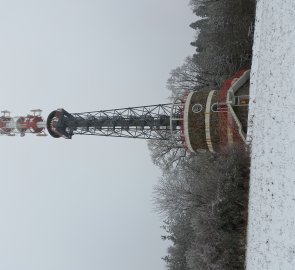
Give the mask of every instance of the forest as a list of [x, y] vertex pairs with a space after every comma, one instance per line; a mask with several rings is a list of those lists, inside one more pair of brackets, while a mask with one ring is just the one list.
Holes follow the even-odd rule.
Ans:
[[[200, 152], [193, 154], [186, 154], [182, 148], [176, 145], [171, 141], [150, 141], [148, 146], [154, 163], [162, 169], [162, 176], [153, 190], [155, 209], [163, 219], [163, 232], [162, 239], [170, 243], [167, 254], [162, 257], [168, 270], [244, 269], [246, 238], [249, 176], [249, 150], [237, 145], [225, 148], [219, 153]], [[243, 68], [249, 69], [251, 65], [256, 0], [191, 0], [189, 4], [197, 19], [189, 25], [195, 30], [195, 39], [190, 44], [195, 47], [195, 54], [187, 57], [182, 65], [173, 69], [167, 82], [167, 87], [170, 91], [171, 98], [180, 97], [187, 91], [201, 91], [208, 88], [219, 89], [224, 81], [237, 71]]]

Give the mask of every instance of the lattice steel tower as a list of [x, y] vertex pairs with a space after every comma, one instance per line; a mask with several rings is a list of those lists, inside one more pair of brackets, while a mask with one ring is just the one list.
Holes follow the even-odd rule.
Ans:
[[[180, 99], [176, 99], [173, 103], [97, 111], [78, 113], [70, 113], [63, 109], [58, 109], [50, 113], [46, 120], [41, 117], [41, 110], [32, 110], [30, 114], [23, 116], [11, 117], [10, 111], [2, 111], [0, 118], [0, 135], [13, 136], [17, 134], [23, 136], [27, 133], [33, 133], [39, 136], [46, 136], [46, 128], [50, 135], [56, 138], [62, 137], [70, 140], [73, 135], [87, 135], [164, 140], [173, 140], [185, 148], [191, 152], [206, 150], [213, 152], [221, 150], [224, 146], [235, 143], [246, 144], [248, 114], [250, 70], [240, 70], [224, 83], [220, 90], [204, 89], [200, 91], [187, 93]], [[171, 144], [177, 148], [178, 144]]]
[[45, 128], [52, 137], [57, 138], [62, 137], [67, 139], [71, 139], [73, 135], [88, 135], [146, 139], [151, 139], [166, 140], [172, 138], [180, 142], [183, 138], [183, 108], [184, 104], [181, 100], [177, 100], [173, 103], [154, 105], [97, 111], [78, 113], [69, 113], [63, 109], [58, 109], [50, 113], [45, 121], [41, 115], [41, 110], [33, 110], [26, 116], [11, 117], [9, 111], [2, 111], [2, 115], [0, 118], [0, 134], [3, 135], [13, 136], [17, 134], [23, 136], [27, 133], [34, 133], [40, 136], [46, 136]]

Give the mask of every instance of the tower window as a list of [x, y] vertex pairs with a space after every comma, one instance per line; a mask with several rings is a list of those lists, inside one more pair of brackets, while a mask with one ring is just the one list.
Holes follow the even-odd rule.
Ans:
[[218, 111], [218, 107], [217, 103], [213, 103], [215, 104], [212, 104], [211, 109], [211, 111], [216, 112]]
[[192, 107], [192, 111], [193, 113], [197, 113], [201, 112], [203, 107], [202, 106], [201, 104], [194, 104]]

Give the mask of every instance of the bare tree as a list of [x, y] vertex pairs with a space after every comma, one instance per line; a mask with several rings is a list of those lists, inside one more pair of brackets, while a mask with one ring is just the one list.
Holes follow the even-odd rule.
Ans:
[[245, 226], [244, 213], [247, 202], [243, 195], [247, 190], [246, 180], [249, 175], [249, 166], [247, 152], [239, 147], [234, 147], [223, 151], [222, 154], [201, 153], [197, 155], [186, 158], [183, 164], [183, 170], [171, 170], [165, 171], [163, 176], [154, 188], [154, 198], [156, 210], [166, 218], [165, 229], [168, 235], [162, 239], [170, 239], [173, 243], [173, 248], [168, 250], [169, 255], [167, 259], [168, 269], [212, 269], [216, 270], [227, 269], [243, 269], [243, 264], [245, 253]]
[[176, 141], [171, 137], [169, 140], [150, 140], [148, 141], [148, 145], [153, 163], [159, 167], [164, 171], [169, 170], [178, 166], [186, 155], [186, 151], [183, 147], [183, 145]]
[[209, 153], [203, 153], [198, 156], [193, 156], [187, 157], [183, 164], [182, 163], [183, 170], [166, 170], [156, 186], [154, 188], [154, 198], [157, 211], [167, 217], [174, 217], [174, 215], [179, 215], [189, 211], [208, 207], [212, 207], [212, 205], [216, 199], [218, 182], [216, 178], [219, 176], [217, 172], [213, 178], [210, 169], [212, 169], [212, 161], [214, 160], [214, 156]]
[[195, 91], [201, 87], [205, 87], [214, 84], [214, 83], [209, 75], [213, 75], [208, 71], [205, 72], [201, 70], [192, 57], [187, 57], [185, 60], [183, 65], [172, 70], [170, 74], [170, 77], [167, 82], [167, 88], [172, 91], [174, 97], [182, 97], [186, 91]]

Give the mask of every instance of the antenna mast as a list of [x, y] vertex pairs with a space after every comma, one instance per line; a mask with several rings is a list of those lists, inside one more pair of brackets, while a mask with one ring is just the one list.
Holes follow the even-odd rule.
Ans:
[[11, 118], [10, 111], [6, 110], [1, 111], [2, 115], [0, 118], [0, 135], [13, 136], [17, 135], [15, 134], [20, 134], [20, 136], [23, 136], [28, 133], [33, 133], [37, 135], [38, 136], [46, 136], [45, 130], [46, 126], [46, 121], [42, 118], [41, 113], [42, 111], [39, 109], [34, 109], [36, 110], [31, 110], [31, 113], [26, 116], [22, 116], [12, 117]]

